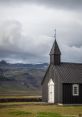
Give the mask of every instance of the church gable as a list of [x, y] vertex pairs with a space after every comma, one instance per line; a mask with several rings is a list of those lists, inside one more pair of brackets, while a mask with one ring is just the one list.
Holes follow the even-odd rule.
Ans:
[[57, 78], [58, 80], [57, 75], [55, 71], [56, 70], [54, 66], [55, 65], [50, 64], [47, 70], [41, 83], [42, 85], [46, 83], [48, 84], [49, 80], [52, 78], [53, 81], [57, 83]]
[[46, 72], [41, 84], [46, 83], [44, 82], [48, 83], [51, 77], [54, 81], [54, 72], [53, 65], [49, 65], [49, 66]]

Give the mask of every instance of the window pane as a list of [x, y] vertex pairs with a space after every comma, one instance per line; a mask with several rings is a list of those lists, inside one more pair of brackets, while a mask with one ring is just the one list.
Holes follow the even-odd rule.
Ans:
[[73, 92], [73, 96], [78, 96], [79, 94], [79, 85], [77, 84], [73, 84], [73, 90], [72, 88]]

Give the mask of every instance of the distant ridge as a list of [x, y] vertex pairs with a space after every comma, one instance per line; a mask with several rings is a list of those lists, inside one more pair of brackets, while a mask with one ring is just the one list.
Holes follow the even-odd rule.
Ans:
[[31, 96], [36, 95], [41, 95], [41, 82], [43, 78], [45, 73], [48, 66], [48, 64], [47, 63], [39, 64], [27, 64], [19, 63], [13, 64], [5, 62], [7, 61], [2, 60], [1, 62], [0, 60], [0, 95], [33, 95]]
[[47, 68], [48, 64], [49, 63], [36, 64], [38, 63], [34, 64], [29, 64], [19, 63], [11, 64], [13, 63], [8, 63], [4, 60], [1, 60], [0, 62], [0, 66], [3, 67], [3, 66], [10, 67], [20, 67], [18, 68], [23, 67], [21, 68], [25, 67], [28, 68], [32, 68], [36, 69], [34, 68], [39, 69], [37, 68], [42, 69]]
[[1, 60], [0, 63], [0, 65], [8, 65], [10, 64], [5, 61], [5, 60]]

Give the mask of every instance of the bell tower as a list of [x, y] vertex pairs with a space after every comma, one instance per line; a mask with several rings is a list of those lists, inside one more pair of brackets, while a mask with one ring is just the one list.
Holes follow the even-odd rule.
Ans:
[[58, 45], [56, 39], [56, 29], [55, 32], [55, 37], [54, 35], [55, 39], [55, 40], [51, 49], [50, 54], [50, 64], [56, 65], [60, 65], [61, 61], [61, 53]]

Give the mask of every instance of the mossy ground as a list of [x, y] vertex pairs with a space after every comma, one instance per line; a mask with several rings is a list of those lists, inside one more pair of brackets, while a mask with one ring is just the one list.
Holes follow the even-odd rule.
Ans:
[[82, 114], [82, 106], [63, 106], [53, 105], [49, 105], [37, 103], [33, 103], [29, 102], [31, 103], [25, 102], [16, 102], [14, 103], [0, 103], [0, 117], [78, 117], [78, 115]]

